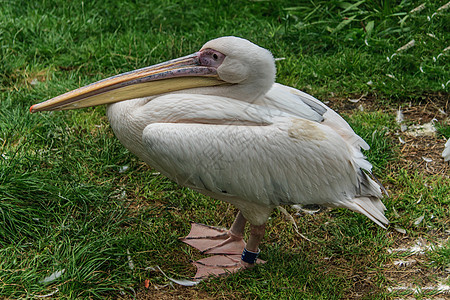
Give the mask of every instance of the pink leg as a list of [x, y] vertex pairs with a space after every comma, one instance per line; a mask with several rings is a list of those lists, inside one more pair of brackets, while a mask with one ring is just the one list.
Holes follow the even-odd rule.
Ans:
[[[264, 235], [265, 229], [265, 225], [257, 226], [251, 224], [251, 231], [249, 241], [243, 255], [215, 255], [204, 258], [192, 263], [197, 267], [197, 272], [194, 279], [202, 279], [211, 276], [219, 276], [226, 275], [237, 272], [241, 270], [251, 268], [260, 263], [264, 263], [266, 262], [256, 258], [256, 255], [259, 251], [258, 247]], [[242, 256], [246, 256], [244, 259], [251, 262], [242, 261]]]
[[[265, 232], [265, 224], [257, 226], [258, 225], [250, 225], [250, 236], [240, 262], [244, 268], [250, 268], [254, 267], [256, 260], [257, 253], [259, 253], [259, 246], [264, 236]], [[253, 258], [254, 255], [254, 260]]]
[[215, 255], [204, 258], [192, 263], [197, 267], [197, 272], [194, 279], [199, 279], [211, 276], [216, 276], [230, 274], [246, 268], [252, 268], [257, 263], [265, 263], [265, 261], [255, 259], [259, 250], [259, 245], [265, 233], [265, 224], [260, 226], [250, 225], [250, 237], [247, 246], [243, 240], [246, 220], [240, 211], [229, 230], [196, 223], [192, 223], [192, 227], [189, 235], [181, 240], [204, 253], [209, 254], [223, 254], [221, 255]]
[[244, 231], [246, 223], [246, 220], [240, 212], [239, 212], [229, 231], [224, 229], [196, 223], [192, 223], [191, 231], [187, 237], [180, 239], [184, 242], [206, 254], [241, 254], [245, 246], [245, 242], [243, 240]]

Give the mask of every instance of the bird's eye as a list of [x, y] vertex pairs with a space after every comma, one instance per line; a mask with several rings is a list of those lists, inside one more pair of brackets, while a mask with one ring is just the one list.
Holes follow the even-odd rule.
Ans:
[[205, 66], [216, 67], [220, 66], [226, 56], [216, 50], [210, 49], [204, 49], [199, 52], [199, 61], [202, 66]]

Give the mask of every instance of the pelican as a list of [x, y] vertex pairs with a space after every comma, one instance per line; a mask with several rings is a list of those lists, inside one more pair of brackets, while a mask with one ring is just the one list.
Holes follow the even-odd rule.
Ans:
[[[280, 205], [315, 204], [332, 207], [347, 208], [365, 215], [383, 228], [389, 223], [384, 215], [385, 207], [382, 202], [382, 186], [371, 178], [371, 165], [362, 154], [361, 149], [369, 150], [369, 146], [337, 113], [315, 98], [296, 89], [275, 83], [276, 68], [274, 58], [269, 51], [241, 38], [229, 36], [210, 40], [196, 53], [162, 63], [114, 76], [74, 90], [30, 107], [31, 112], [72, 109], [107, 104], [107, 115], [115, 135], [125, 147], [148, 164], [179, 184], [190, 188], [203, 194], [233, 204], [239, 211], [234, 222], [229, 230], [193, 223], [190, 233], [183, 241], [207, 254], [216, 254], [196, 263], [199, 269], [196, 278], [253, 267], [258, 262], [259, 246], [265, 231], [265, 225], [273, 209]], [[242, 241], [247, 221], [250, 225], [248, 242]]]
[[442, 155], [444, 159], [444, 161], [450, 161], [450, 137], [445, 144], [444, 149], [442, 153]]

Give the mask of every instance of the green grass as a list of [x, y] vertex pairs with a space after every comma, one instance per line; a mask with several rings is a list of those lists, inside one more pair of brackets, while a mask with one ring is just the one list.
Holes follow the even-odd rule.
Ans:
[[445, 138], [450, 138], [450, 125], [445, 123], [446, 122], [437, 122], [435, 126], [438, 133], [444, 137]]
[[[54, 298], [115, 298], [122, 292], [133, 294], [147, 278], [152, 285], [164, 285], [168, 282], [161, 274], [147, 268], [158, 265], [172, 277], [186, 277], [194, 275], [188, 261], [201, 256], [177, 240], [189, 232], [189, 220], [229, 227], [236, 211], [226, 204], [203, 196], [175, 184], [147, 167], [120, 145], [109, 127], [103, 107], [63, 112], [28, 114], [30, 105], [108, 76], [194, 52], [207, 40], [224, 35], [235, 35], [247, 38], [272, 51], [275, 57], [286, 58], [278, 62], [277, 81], [306, 91], [321, 99], [343, 98], [367, 93], [374, 96], [377, 102], [395, 106], [418, 102], [425, 93], [439, 93], [448, 97], [449, 59], [448, 43], [449, 9], [432, 16], [447, 1], [160, 1], [0, 1], [0, 298], [26, 298], [58, 291]], [[393, 256], [385, 251], [403, 237], [399, 232], [380, 230], [364, 216], [343, 210], [332, 210], [318, 215], [295, 217], [300, 231], [315, 243], [300, 239], [281, 213], [275, 212], [269, 221], [267, 234], [262, 247], [262, 258], [269, 262], [253, 271], [205, 282], [194, 288], [179, 290], [187, 299], [193, 290], [217, 298], [256, 298], [331, 299], [348, 298], [360, 292], [366, 299], [390, 297], [385, 288], [390, 283], [383, 270]], [[373, 148], [366, 154], [374, 165], [375, 174], [390, 187], [391, 197], [384, 200], [388, 208], [387, 215], [394, 225], [405, 228], [411, 238], [422, 236], [433, 238], [448, 230], [449, 178], [424, 176], [397, 169], [398, 153], [396, 142], [388, 133], [398, 130], [393, 112], [378, 111], [356, 113], [346, 117], [353, 127]], [[429, 258], [441, 269], [448, 265], [448, 245], [431, 253]], [[40, 282], [52, 273], [64, 270], [60, 277], [48, 283]], [[448, 124], [440, 122], [439, 133], [448, 138]], [[403, 51], [396, 50], [414, 39], [416, 45]], [[127, 250], [135, 264], [134, 271], [129, 268]], [[423, 3], [426, 8], [414, 13], [408, 13]], [[425, 220], [417, 226], [413, 222], [422, 215]], [[164, 292], [170, 295], [173, 290], [167, 288]]]

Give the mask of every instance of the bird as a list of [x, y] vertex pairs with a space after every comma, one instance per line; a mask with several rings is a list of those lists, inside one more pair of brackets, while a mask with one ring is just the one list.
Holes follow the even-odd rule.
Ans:
[[[282, 205], [318, 205], [350, 209], [363, 214], [383, 228], [390, 223], [384, 214], [386, 208], [382, 202], [384, 188], [372, 174], [372, 166], [360, 149], [369, 150], [369, 146], [338, 113], [314, 97], [302, 91], [275, 82], [276, 76], [275, 60], [270, 51], [240, 37], [226, 36], [208, 41], [195, 53], [165, 62], [120, 74], [71, 91], [30, 107], [31, 112], [73, 109], [107, 104], [107, 116], [113, 131], [122, 144], [143, 161], [177, 183], [211, 197], [234, 205], [239, 212], [229, 230], [192, 222], [190, 233], [182, 241], [211, 256], [195, 262], [198, 269], [195, 279], [248, 269], [265, 262], [258, 258], [267, 220], [275, 208]], [[250, 223], [247, 243], [243, 241], [246, 223]]]
[[442, 156], [444, 159], [444, 161], [450, 161], [450, 138], [449, 138], [446, 143], [445, 142], [443, 153], [442, 151]]

